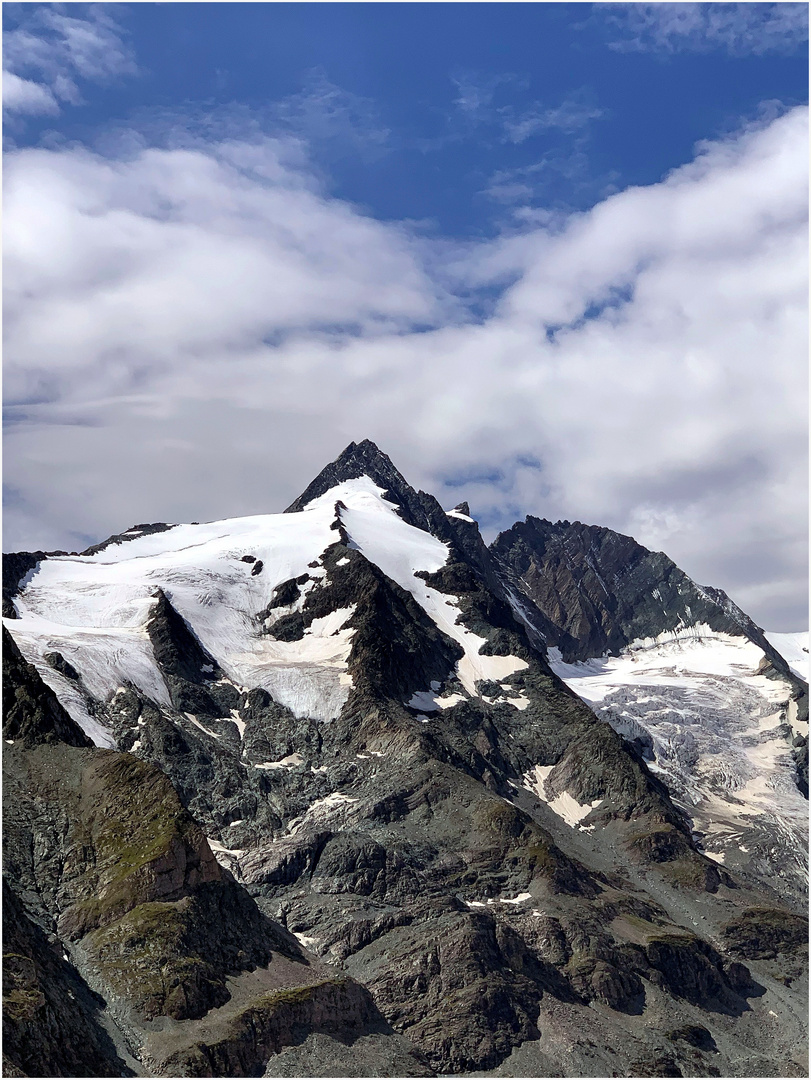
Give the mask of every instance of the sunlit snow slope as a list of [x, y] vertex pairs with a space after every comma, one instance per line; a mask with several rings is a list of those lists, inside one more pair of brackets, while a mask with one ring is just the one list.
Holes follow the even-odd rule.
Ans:
[[786, 633], [766, 632], [765, 636], [769, 642], [781, 655], [788, 663], [794, 673], [807, 682], [809, 681], [809, 633], [805, 632]]
[[[503, 678], [527, 665], [516, 657], [478, 655], [483, 640], [456, 623], [459, 611], [453, 599], [427, 586], [416, 571], [437, 571], [448, 559], [447, 545], [403, 521], [368, 476], [340, 483], [296, 513], [231, 519], [200, 525], [177, 525], [165, 531], [110, 544], [91, 556], [56, 556], [40, 562], [14, 600], [18, 618], [6, 623], [26, 657], [58, 695], [72, 716], [99, 745], [113, 745], [110, 735], [90, 714], [82, 690], [45, 660], [49, 653], [59, 652], [78, 673], [91, 698], [106, 702], [124, 685], [131, 684], [156, 703], [167, 705], [170, 698], [146, 628], [161, 589], [229, 680], [242, 689], [262, 688], [297, 715], [325, 721], [337, 716], [352, 686], [347, 667], [353, 630], [345, 625], [354, 608], [343, 608], [313, 622], [300, 641], [279, 641], [272, 637], [272, 619], [262, 618], [279, 583], [309, 575], [296, 602], [274, 610], [274, 617], [301, 609], [308, 591], [326, 579], [320, 556], [337, 540], [338, 517], [351, 546], [412, 595], [441, 630], [460, 644], [465, 653], [455, 672], [468, 693], [475, 694], [476, 680]], [[419, 708], [436, 709], [433, 690], [426, 687]]]
[[556, 648], [549, 651], [554, 671], [605, 720], [636, 745], [691, 818], [707, 853], [719, 863], [783, 878], [790, 887], [802, 889], [807, 879], [807, 803], [796, 787], [791, 751], [794, 735], [807, 735], [808, 724], [799, 723], [790, 683], [783, 676], [761, 674], [764, 652], [750, 641], [697, 626], [653, 639], [636, 641], [620, 654], [571, 664], [563, 663]]

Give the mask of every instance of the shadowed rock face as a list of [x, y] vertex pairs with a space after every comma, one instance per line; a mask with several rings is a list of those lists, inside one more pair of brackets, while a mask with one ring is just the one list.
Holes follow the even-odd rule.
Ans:
[[542, 613], [548, 622], [547, 645], [556, 645], [567, 662], [618, 652], [636, 639], [653, 638], [662, 633], [702, 623], [717, 631], [746, 637], [758, 644], [782, 672], [787, 666], [754, 623], [721, 590], [698, 586], [664, 554], [651, 552], [632, 539], [607, 528], [560, 521], [556, 523], [530, 516], [497, 536], [490, 549], [521, 590]]
[[[744, 1018], [788, 1008], [803, 990], [785, 957], [800, 920], [767, 890], [754, 890], [698, 851], [689, 822], [638, 752], [560, 681], [539, 649], [537, 631], [552, 622], [484, 545], [475, 524], [446, 514], [433, 497], [415, 492], [372, 443], [350, 446], [289, 509], [294, 512], [342, 481], [368, 474], [413, 526], [430, 532], [449, 547], [444, 567], [416, 578], [458, 613], [457, 625], [482, 640], [477, 655], [494, 659], [493, 675], [465, 690], [457, 666], [464, 650], [403, 585], [392, 580], [354, 543], [339, 505], [327, 547], [304, 574], [270, 583], [254, 613], [256, 647], [289, 657], [338, 611], [349, 632], [345, 705], [332, 720], [315, 720], [229, 678], [229, 656], [207, 637], [206, 647], [163, 592], [143, 628], [171, 701], [161, 705], [131, 685], [88, 705], [114, 735], [121, 753], [53, 743], [11, 748], [6, 756], [7, 872], [24, 907], [69, 952], [72, 966], [101, 998], [121, 1055], [149, 1075], [423, 1075], [490, 1071], [498, 1075], [738, 1075], [779, 1053], [787, 1075], [802, 1075], [800, 1028], [791, 1020], [761, 1038]], [[593, 616], [607, 641], [613, 625], [583, 605], [576, 617], [566, 589], [567, 631], [575, 643]], [[628, 633], [648, 615], [623, 615]], [[33, 680], [37, 670], [17, 664], [18, 677]], [[48, 670], [70, 677], [52, 653]], [[272, 565], [265, 553], [257, 590]]]
[[5, 742], [18, 742], [28, 745], [59, 742], [74, 746], [92, 746], [92, 742], [65, 711], [52, 690], [44, 684], [33, 666], [26, 662], [5, 626], [3, 632], [3, 735]]
[[5, 1076], [45, 1076], [52, 1075], [102, 1077], [135, 1075], [118, 1054], [112, 1040], [99, 1021], [102, 1002], [89, 988], [73, 967], [62, 958], [61, 948], [49, 941], [42, 929], [31, 921], [11, 886], [3, 882], [3, 1069]]

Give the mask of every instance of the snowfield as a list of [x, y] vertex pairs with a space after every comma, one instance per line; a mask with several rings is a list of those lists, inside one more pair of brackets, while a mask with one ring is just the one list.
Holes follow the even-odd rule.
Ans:
[[88, 693], [105, 702], [128, 683], [162, 706], [170, 704], [168, 692], [146, 630], [160, 588], [237, 688], [262, 688], [296, 715], [326, 721], [338, 716], [352, 687], [347, 665], [354, 631], [345, 625], [355, 608], [343, 608], [313, 622], [300, 641], [276, 641], [258, 619], [280, 583], [309, 573], [298, 602], [273, 612], [273, 616], [301, 609], [307, 591], [325, 580], [326, 570], [319, 564], [324, 551], [338, 540], [333, 526], [337, 503], [352, 546], [413, 596], [439, 628], [465, 649], [456, 673], [467, 692], [475, 696], [477, 679], [502, 679], [527, 665], [517, 657], [479, 656], [484, 640], [455, 622], [460, 612], [455, 599], [430, 588], [415, 572], [439, 570], [449, 557], [446, 544], [404, 522], [371, 479], [363, 477], [339, 484], [297, 513], [246, 517], [194, 525], [176, 525], [164, 532], [142, 535], [130, 529], [130, 539], [89, 556], [56, 556], [43, 561], [28, 577], [14, 604], [19, 618], [6, 622], [27, 661], [33, 663], [76, 721], [98, 745], [113, 746], [112, 736], [87, 711], [83, 693], [44, 660], [48, 652], [59, 652], [77, 670]]

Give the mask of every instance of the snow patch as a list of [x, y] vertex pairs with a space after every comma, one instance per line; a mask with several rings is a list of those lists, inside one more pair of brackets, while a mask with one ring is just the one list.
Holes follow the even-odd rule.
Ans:
[[319, 938], [308, 936], [294, 932], [293, 931], [293, 936], [307, 949], [312, 951], [319, 943]]
[[595, 809], [600, 806], [603, 800], [599, 799], [583, 805], [567, 792], [563, 792], [551, 799], [546, 794], [546, 781], [555, 766], [538, 766], [524, 774], [524, 787], [534, 794], [570, 827], [580, 829], [584, 831], [592, 831], [594, 826], [582, 826], [581, 822]]
[[239, 877], [239, 860], [245, 853], [245, 849], [230, 849], [210, 838], [207, 838], [209, 846], [213, 854], [216, 861], [225, 869]]
[[[345, 623], [354, 613], [356, 609], [356, 604], [345, 608], [336, 609], [326, 616], [314, 619], [306, 631], [305, 635], [324, 638], [335, 636], [343, 628]], [[347, 631], [350, 637], [355, 633], [354, 628]]]
[[253, 767], [267, 770], [286, 769], [290, 769], [303, 764], [303, 759], [301, 755], [297, 753], [293, 753], [283, 758], [276, 761], [257, 764]]
[[318, 824], [320, 826], [337, 818], [342, 818], [349, 809], [359, 801], [356, 797], [347, 795], [338, 791], [316, 801], [301, 815], [289, 822], [287, 833], [294, 834], [306, 825]]
[[484, 908], [498, 903], [514, 905], [522, 904], [532, 898], [530, 893], [526, 892], [512, 898], [503, 897], [495, 898], [489, 898], [486, 902], [478, 901], [463, 901], [469, 908], [478, 907]]
[[409, 708], [421, 709], [427, 712], [432, 712], [453, 707], [457, 703], [468, 700], [463, 694], [452, 694], [441, 697], [434, 692], [420, 691], [413, 694], [410, 700], [406, 703]]
[[217, 739], [222, 738], [222, 733], [217, 733], [210, 730], [200, 723], [195, 715], [187, 712], [183, 715], [194, 725], [206, 734]]

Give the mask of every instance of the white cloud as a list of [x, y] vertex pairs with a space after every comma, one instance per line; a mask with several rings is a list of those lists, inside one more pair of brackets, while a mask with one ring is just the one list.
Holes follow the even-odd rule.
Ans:
[[585, 87], [570, 92], [557, 106], [536, 100], [521, 108], [512, 103], [496, 105], [495, 99], [500, 86], [527, 90], [527, 83], [509, 72], [485, 77], [468, 71], [451, 77], [457, 92], [454, 104], [467, 125], [475, 127], [490, 125], [498, 129], [501, 141], [516, 144], [520, 144], [537, 135], [555, 130], [570, 135], [584, 133], [592, 121], [604, 116], [604, 110], [596, 105]]
[[270, 108], [271, 119], [298, 136], [305, 138], [310, 144], [332, 142], [340, 146], [342, 154], [349, 148], [366, 153], [378, 153], [385, 148], [391, 133], [380, 121], [372, 101], [344, 90], [331, 82], [322, 69], [315, 69], [307, 73], [302, 90], [285, 98]]
[[122, 75], [133, 74], [137, 70], [132, 54], [124, 42], [120, 28], [102, 4], [76, 5], [77, 13], [68, 15], [59, 5], [33, 5], [20, 22], [3, 34], [3, 108], [9, 114], [52, 114], [60, 111], [60, 103], [79, 104], [82, 100], [78, 82], [106, 83]]
[[59, 112], [59, 105], [57, 99], [50, 89], [34, 81], [22, 78], [8, 70], [3, 70], [3, 106], [7, 111], [31, 115], [54, 114]]
[[457, 95], [453, 104], [473, 122], [488, 121], [493, 117], [493, 99], [500, 85], [523, 84], [513, 73], [503, 73], [485, 76], [477, 72], [466, 71], [453, 74], [450, 79], [456, 88]]
[[[7, 475], [20, 493], [6, 504], [6, 547], [71, 546], [144, 520], [197, 520], [282, 509], [350, 439], [374, 438], [412, 481], [452, 504], [467, 496], [478, 515], [505, 525], [526, 512], [611, 525], [667, 552], [702, 583], [720, 585], [770, 629], [797, 629], [804, 620], [806, 449], [806, 109], [797, 110], [699, 150], [694, 161], [651, 187], [622, 190], [583, 214], [528, 221], [522, 231], [493, 242], [435, 246], [399, 225], [378, 222], [323, 192], [301, 163], [299, 146], [269, 139], [173, 149], [143, 147], [117, 160], [77, 149], [13, 151], [6, 165], [6, 389], [14, 422], [6, 441]], [[493, 290], [501, 282], [501, 297], [489, 318], [474, 320], [454, 296]]]
[[791, 53], [802, 49], [808, 38], [808, 5], [804, 3], [656, 3], [596, 4], [597, 13], [623, 35], [609, 44], [618, 51], [705, 52], [722, 49], [734, 56]]
[[504, 126], [508, 141], [518, 145], [540, 132], [556, 129], [566, 134], [575, 134], [588, 126], [592, 120], [598, 119], [604, 115], [604, 110], [589, 101], [583, 92], [566, 97], [557, 107], [545, 107], [539, 102], [534, 103], [529, 109], [517, 115], [511, 110], [502, 110]]

